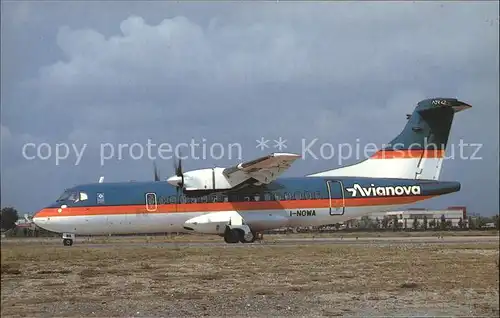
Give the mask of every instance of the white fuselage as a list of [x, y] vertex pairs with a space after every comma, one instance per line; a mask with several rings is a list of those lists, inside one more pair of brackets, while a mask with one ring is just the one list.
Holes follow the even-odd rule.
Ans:
[[[268, 210], [204, 212], [167, 213], [155, 212], [151, 213], [129, 214], [92, 215], [70, 216], [64, 216], [64, 209], [59, 216], [33, 218], [38, 226], [51, 231], [61, 233], [72, 233], [78, 235], [96, 235], [119, 234], [147, 233], [182, 232], [196, 232], [206, 234], [221, 234], [231, 215], [239, 214], [250, 227], [256, 231], [262, 231], [285, 227], [318, 226], [339, 223], [375, 212], [390, 211], [402, 205], [346, 207], [343, 215], [339, 215], [342, 209], [334, 210], [331, 213], [329, 208], [311, 208]], [[188, 230], [184, 227], [192, 228], [194, 230]]]

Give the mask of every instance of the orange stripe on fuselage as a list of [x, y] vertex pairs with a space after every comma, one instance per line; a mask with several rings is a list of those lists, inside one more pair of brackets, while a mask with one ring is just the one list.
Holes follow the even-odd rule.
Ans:
[[[172, 204], [164, 204], [158, 205], [156, 211], [147, 211], [145, 205], [128, 205], [106, 206], [72, 207], [65, 208], [58, 212], [59, 208], [46, 208], [37, 213], [35, 217], [58, 217], [94, 215], [111, 215], [134, 214], [171, 213], [206, 212], [233, 211], [249, 212], [253, 211], [266, 210], [301, 209], [328, 208], [330, 205], [330, 200], [326, 199], [319, 199], [315, 200], [300, 200], [276, 201], [236, 202]], [[355, 207], [385, 205], [397, 205], [408, 204], [434, 197], [432, 196], [402, 196], [399, 197], [350, 198], [345, 200], [345, 207]], [[332, 200], [332, 206], [342, 206], [342, 200]]]
[[412, 158], [443, 158], [445, 151], [441, 150], [427, 149], [429, 150], [381, 150], [377, 152], [369, 158], [374, 159], [396, 159], [405, 158], [403, 159]]

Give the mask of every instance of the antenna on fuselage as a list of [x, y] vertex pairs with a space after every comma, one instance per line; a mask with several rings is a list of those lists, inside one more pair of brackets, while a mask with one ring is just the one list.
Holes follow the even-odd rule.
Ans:
[[101, 176], [98, 181], [98, 183], [103, 183], [104, 180], [104, 176]]

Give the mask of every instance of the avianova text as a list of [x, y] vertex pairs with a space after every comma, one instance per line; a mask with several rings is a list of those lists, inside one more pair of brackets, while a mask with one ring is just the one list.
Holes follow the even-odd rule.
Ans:
[[421, 193], [421, 187], [418, 185], [412, 185], [390, 186], [376, 186], [371, 183], [370, 187], [366, 187], [360, 186], [357, 182], [351, 187], [345, 189], [350, 192], [352, 197], [361, 196], [365, 197], [368, 196], [397, 196], [420, 195]]

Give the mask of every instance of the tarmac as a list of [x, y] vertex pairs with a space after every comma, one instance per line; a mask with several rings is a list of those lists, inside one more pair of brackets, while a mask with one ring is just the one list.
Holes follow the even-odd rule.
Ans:
[[[379, 246], [396, 245], [418, 245], [422, 244], [429, 245], [455, 244], [500, 243], [500, 236], [452, 236], [402, 237], [343, 237], [297, 238], [274, 238], [269, 234], [264, 240], [248, 244], [226, 244], [221, 237], [221, 242], [188, 242], [184, 241], [178, 242], [127, 242], [127, 237], [112, 237], [112, 242], [93, 243], [86, 238], [79, 238], [77, 237], [73, 246], [83, 246], [87, 248], [93, 248], [114, 247], [119, 246], [126, 247], [130, 246], [169, 247], [227, 247], [236, 248], [262, 246], [287, 246], [291, 247], [303, 245], [320, 244], [339, 245], [375, 245]], [[2, 245], [12, 243], [14, 244], [35, 242], [38, 243], [42, 242], [51, 245], [62, 245], [62, 240], [59, 238], [8, 238], [1, 241]]]

